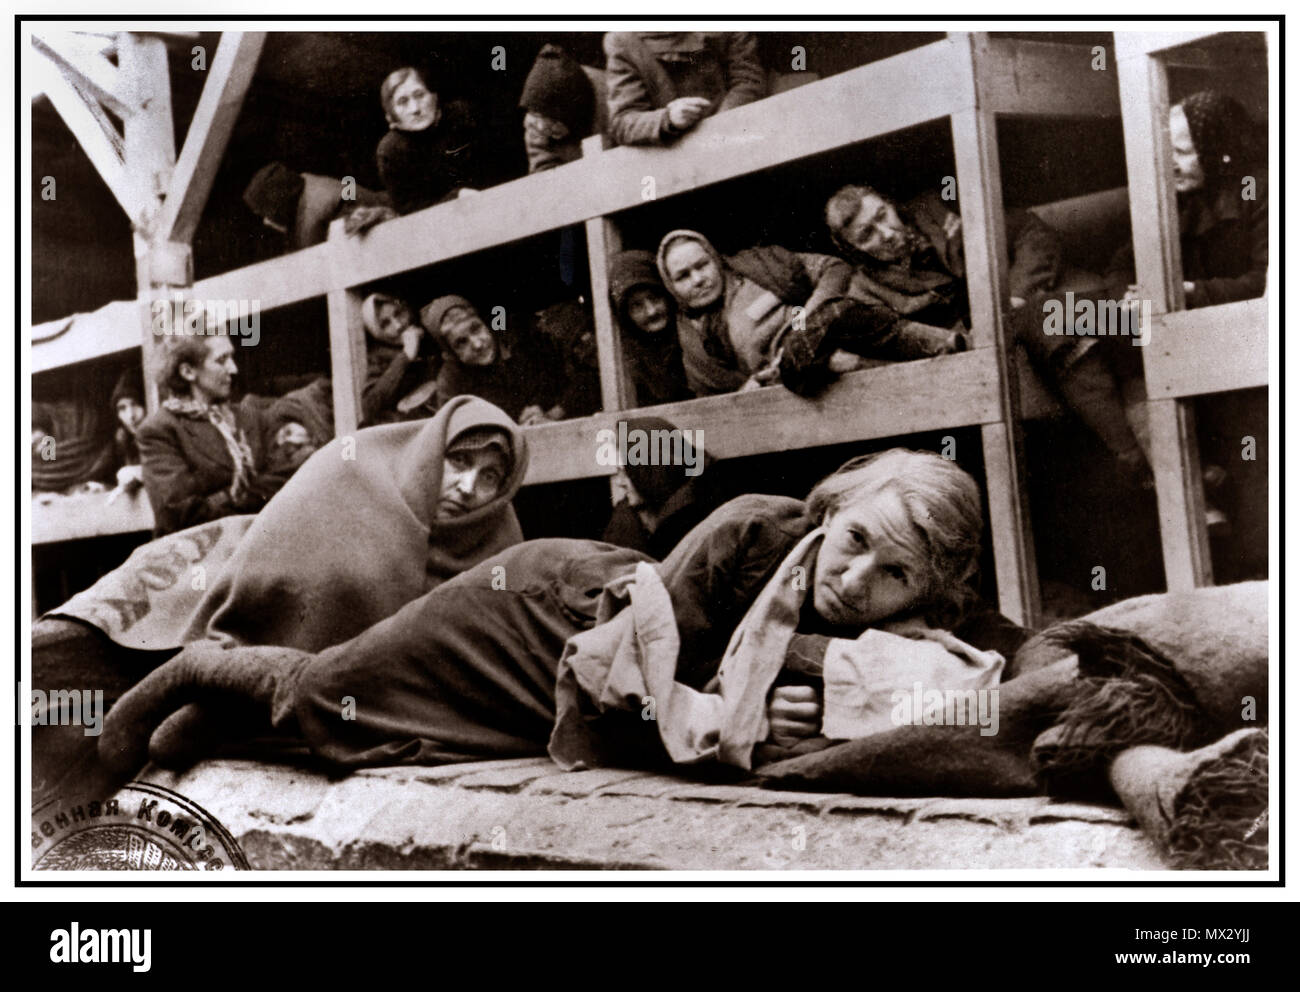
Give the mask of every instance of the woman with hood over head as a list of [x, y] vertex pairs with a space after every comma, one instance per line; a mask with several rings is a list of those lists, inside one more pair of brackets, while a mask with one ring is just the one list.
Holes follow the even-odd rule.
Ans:
[[675, 302], [661, 280], [654, 253], [642, 250], [625, 250], [615, 255], [610, 263], [609, 288], [615, 314], [623, 333], [624, 361], [636, 390], [638, 406], [663, 404], [693, 398], [683, 367], [682, 353], [675, 329]]
[[[158, 652], [186, 646], [178, 658], [247, 645], [253, 652], [293, 649], [317, 651], [355, 636], [461, 572], [523, 539], [511, 502], [527, 473], [528, 453], [523, 432], [501, 410], [474, 396], [455, 397], [432, 419], [368, 428], [335, 440], [311, 457], [259, 516], [221, 519], [139, 547], [124, 565], [49, 615], [82, 622], [75, 625], [42, 619], [33, 641], [50, 640], [52, 652], [66, 648], [73, 632], [86, 644], [85, 623], [98, 628], [119, 648], [107, 650], [96, 638], [94, 645], [107, 671], [99, 684], [129, 686], [144, 665], [158, 664]], [[211, 741], [212, 725], [189, 707], [171, 725], [176, 740]], [[51, 661], [46, 685], [58, 685], [58, 667]], [[41, 650], [34, 649], [36, 672], [42, 671]]]
[[656, 263], [663, 283], [674, 296], [678, 305], [677, 330], [688, 385], [697, 396], [756, 388], [780, 381], [798, 393], [816, 392], [830, 381], [823, 352], [847, 323], [870, 316], [873, 309], [847, 297], [852, 270], [846, 261], [826, 255], [790, 251], [778, 246], [757, 246], [724, 258], [704, 235], [690, 230], [674, 230], [662, 238]]

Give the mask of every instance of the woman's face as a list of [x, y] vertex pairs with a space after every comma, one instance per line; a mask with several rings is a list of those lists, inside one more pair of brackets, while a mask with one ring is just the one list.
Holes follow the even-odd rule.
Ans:
[[119, 422], [133, 435], [145, 416], [145, 409], [141, 404], [131, 397], [123, 397], [117, 401], [116, 412]]
[[645, 334], [657, 334], [667, 329], [669, 322], [669, 306], [665, 293], [647, 286], [633, 289], [627, 297], [626, 308], [629, 319]]
[[664, 257], [673, 293], [686, 307], [699, 308], [707, 306], [718, 300], [723, 288], [723, 276], [713, 256], [694, 240], [683, 239], [673, 244]]
[[880, 196], [869, 194], [862, 197], [858, 212], [842, 230], [839, 235], [855, 248], [878, 261], [889, 263], [902, 260], [908, 253], [907, 225], [902, 220], [894, 206]]
[[1175, 106], [1170, 109], [1169, 121], [1175, 189], [1177, 193], [1190, 192], [1201, 188], [1205, 181], [1204, 171], [1194, 144], [1188, 122], [1184, 110], [1179, 106]]
[[400, 344], [402, 332], [415, 323], [409, 307], [397, 301], [380, 303], [375, 309], [376, 315], [376, 327], [372, 333], [378, 340], [391, 344]]
[[487, 504], [498, 495], [505, 480], [505, 459], [499, 448], [487, 447], [474, 450], [451, 451], [445, 456], [438, 514], [441, 519], [464, 515]]
[[437, 95], [431, 92], [417, 76], [412, 75], [405, 80], [393, 91], [390, 103], [389, 117], [394, 126], [401, 130], [412, 131], [423, 131], [436, 122], [438, 115], [438, 102]]
[[489, 366], [495, 361], [497, 352], [495, 339], [491, 331], [477, 314], [461, 307], [450, 312], [442, 319], [441, 332], [447, 346], [462, 365]]
[[205, 403], [223, 402], [230, 398], [233, 387], [233, 377], [238, 371], [230, 338], [223, 334], [207, 339], [207, 352], [204, 362], [196, 368], [184, 362], [180, 367], [180, 376], [190, 382], [193, 397]]
[[821, 617], [837, 625], [861, 627], [882, 621], [917, 606], [925, 592], [925, 581], [911, 547], [915, 545], [912, 523], [900, 498], [891, 490], [883, 490], [844, 504], [825, 520], [826, 533], [818, 553], [813, 579], [814, 607]]

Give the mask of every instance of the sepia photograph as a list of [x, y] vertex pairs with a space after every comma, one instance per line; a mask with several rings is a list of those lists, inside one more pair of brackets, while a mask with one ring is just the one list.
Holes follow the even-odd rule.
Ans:
[[29, 455], [18, 449], [18, 875], [37, 884], [141, 870], [261, 879], [491, 877], [722, 880], [1117, 879], [1166, 885], [1276, 882], [1282, 873], [1269, 718], [1281, 720], [1280, 673], [1280, 243], [1281, 19], [892, 20], [811, 18], [255, 19], [187, 16], [17, 17], [19, 241], [17, 420], [30, 423]]

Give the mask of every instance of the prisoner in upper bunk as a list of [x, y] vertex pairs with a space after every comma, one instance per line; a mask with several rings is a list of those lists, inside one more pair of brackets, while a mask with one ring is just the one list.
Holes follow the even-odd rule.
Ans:
[[442, 102], [418, 69], [408, 66], [390, 72], [381, 88], [381, 103], [389, 126], [376, 151], [376, 159], [381, 179], [397, 211], [403, 215], [479, 188], [475, 117], [471, 106], [463, 101]]
[[766, 78], [758, 57], [756, 35], [743, 32], [609, 32], [604, 38], [610, 131], [617, 144], [665, 145], [687, 132], [706, 117], [761, 99], [767, 93]]
[[[580, 304], [550, 308], [532, 316], [523, 333], [512, 333], [510, 318], [493, 317], [495, 327], [485, 322], [474, 305], [463, 296], [449, 294], [436, 298], [420, 310], [422, 324], [444, 352], [433, 399], [434, 408], [455, 396], [469, 394], [484, 398], [505, 410], [521, 424], [526, 425], [564, 419], [578, 413], [592, 413], [599, 394], [594, 387], [594, 338], [585, 309]], [[551, 343], [557, 339], [569, 346], [561, 352]], [[583, 409], [567, 409], [565, 404], [579, 404]]]
[[698, 395], [753, 389], [781, 381], [794, 390], [808, 393], [827, 383], [828, 377], [814, 373], [814, 364], [822, 359], [822, 343], [849, 336], [845, 328], [871, 318], [870, 307], [848, 297], [851, 270], [846, 262], [827, 255], [789, 251], [778, 246], [757, 246], [724, 258], [704, 235], [694, 231], [678, 230], [667, 233], [661, 241], [656, 261], [663, 284], [673, 293], [677, 303], [677, 329], [688, 386]]
[[[862, 325], [851, 350], [874, 357], [906, 360], [960, 349], [961, 331], [970, 323], [961, 217], [956, 199], [945, 200], [938, 189], [929, 190], [901, 204], [868, 185], [846, 185], [827, 202], [825, 220], [836, 245], [854, 267], [848, 295], [885, 311], [886, 318]], [[1057, 289], [1062, 275], [1060, 236], [1028, 209], [1009, 209], [1005, 213], [1009, 259], [1010, 327], [1035, 367], [1071, 411], [1098, 436], [1126, 469], [1145, 481], [1146, 459], [1127, 421], [1118, 384], [1094, 337], [1047, 333], [1042, 315], [1047, 292]], [[1092, 281], [1085, 277], [1072, 288], [1082, 294]]]
[[548, 170], [581, 158], [581, 141], [589, 135], [607, 133], [608, 118], [604, 70], [578, 64], [561, 46], [547, 43], [539, 52], [526, 80], [518, 105], [524, 110], [523, 133], [530, 173]]
[[618, 253], [611, 259], [608, 278], [612, 305], [622, 338], [624, 362], [635, 390], [638, 405], [647, 406], [689, 399], [692, 395], [683, 366], [681, 347], [677, 339], [675, 301], [662, 282], [653, 251], [627, 250]]

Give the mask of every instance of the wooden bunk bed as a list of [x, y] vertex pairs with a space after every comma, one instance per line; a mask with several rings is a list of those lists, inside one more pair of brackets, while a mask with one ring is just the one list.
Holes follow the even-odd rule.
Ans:
[[[589, 139], [580, 160], [387, 222], [360, 238], [344, 238], [338, 221], [325, 243], [193, 283], [188, 245], [234, 119], [253, 73], [263, 35], [226, 33], [179, 159], [140, 138], [125, 145], [124, 172], [130, 174], [134, 155], [168, 195], [119, 197], [135, 222], [140, 301], [182, 286], [193, 299], [258, 299], [263, 311], [321, 296], [327, 297], [336, 430], [342, 436], [356, 429], [365, 361], [361, 287], [376, 280], [577, 224], [586, 230], [604, 412], [595, 416], [528, 428], [532, 454], [527, 485], [610, 474], [592, 458], [573, 457], [636, 402], [625, 376], [607, 290], [606, 261], [621, 245], [615, 215], [642, 203], [642, 177], [653, 174], [660, 200], [945, 117], [951, 126], [962, 213], [974, 348], [969, 352], [853, 373], [813, 400], [775, 388], [654, 407], [652, 412], [705, 431], [711, 455], [726, 458], [951, 428], [980, 428], [1000, 608], [1012, 619], [1033, 624], [1038, 614], [1038, 585], [1024, 484], [1019, 421], [1022, 405], [1039, 412], [1048, 404], [1040, 388], [1019, 389], [1020, 369], [1004, 332], [1007, 267], [996, 123], [998, 115], [1117, 116], [1121, 110], [1114, 72], [1094, 72], [1079, 47], [963, 33], [774, 96], [705, 121], [670, 149], [600, 148], [600, 138]], [[1223, 329], [1208, 313], [1176, 314], [1177, 286], [1163, 275], [1178, 268], [1168, 253], [1168, 203], [1160, 199], [1165, 175], [1158, 89], [1146, 69], [1157, 48], [1146, 36], [1117, 35], [1124, 89], [1149, 102], [1128, 102], [1124, 117], [1137, 245], [1139, 277], [1162, 314], [1160, 324], [1188, 337], [1165, 356], [1145, 355], [1157, 429], [1178, 443], [1156, 469], [1170, 587], [1208, 579], [1208, 568], [1195, 552], [1196, 492], [1187, 481], [1196, 461], [1184, 398], [1207, 381], [1186, 378], [1186, 350]], [[144, 500], [87, 524], [92, 508], [49, 517], [33, 530], [33, 540], [46, 541], [149, 528]], [[42, 369], [119, 350], [121, 336], [90, 344], [76, 357], [43, 358], [36, 346], [34, 368]], [[1226, 308], [1249, 319], [1266, 345], [1263, 302]], [[136, 73], [136, 92], [166, 85], [166, 78]], [[147, 307], [141, 306], [139, 343], [149, 353]], [[1267, 379], [1267, 366], [1236, 376], [1249, 383]], [[77, 121], [64, 115], [80, 139]]]

